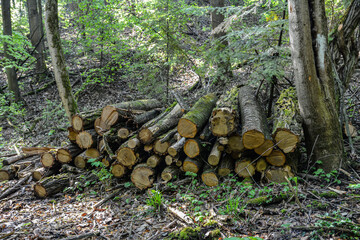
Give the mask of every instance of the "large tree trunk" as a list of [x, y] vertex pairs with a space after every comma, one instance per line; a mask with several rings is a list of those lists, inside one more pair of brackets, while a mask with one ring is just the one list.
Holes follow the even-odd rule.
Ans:
[[55, 78], [58, 90], [67, 115], [71, 122], [71, 116], [75, 114], [78, 111], [77, 104], [73, 96], [71, 87], [69, 79], [69, 75], [66, 67], [65, 60], [62, 48], [59, 30], [58, 7], [57, 0], [47, 0], [45, 7], [45, 24], [49, 49], [53, 65]]
[[[3, 28], [3, 34], [5, 35], [12, 36], [11, 14], [10, 7], [10, 0], [2, 0], [1, 3], [2, 12]], [[17, 79], [16, 72], [14, 67], [5, 67], [9, 89], [11, 91], [14, 93], [14, 97], [15, 101], [21, 100], [20, 99], [20, 93], [18, 84]], [[4, 45], [4, 56], [11, 61], [15, 60], [13, 58], [9, 53], [8, 45], [5, 40]]]
[[328, 57], [327, 26], [324, 0], [313, 0], [311, 1], [289, 0], [289, 31], [293, 65], [297, 67], [294, 69], [297, 94], [299, 103], [300, 113], [303, 119], [304, 131], [308, 155], [313, 157], [311, 160], [321, 161], [323, 169], [328, 172], [340, 167], [343, 151], [343, 146], [341, 130], [336, 109], [334, 94], [334, 79], [331, 70], [331, 65]]
[[28, 18], [29, 22], [30, 34], [30, 39], [35, 51], [34, 55], [37, 61], [36, 64], [36, 73], [39, 74], [45, 73], [46, 69], [45, 58], [45, 47], [43, 39], [44, 39], [44, 34], [41, 14], [40, 16], [41, 10], [38, 8], [41, 8], [41, 1], [39, 0], [27, 0]]

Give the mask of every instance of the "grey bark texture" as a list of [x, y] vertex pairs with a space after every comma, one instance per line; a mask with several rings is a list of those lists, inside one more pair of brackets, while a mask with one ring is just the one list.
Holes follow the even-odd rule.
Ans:
[[28, 19], [29, 23], [30, 33], [30, 38], [32, 45], [35, 49], [34, 56], [36, 59], [36, 72], [39, 73], [46, 73], [45, 54], [44, 34], [42, 20], [41, 12], [42, 14], [41, 7], [41, 1], [39, 0], [27, 0]]
[[47, 0], [45, 6], [45, 24], [48, 43], [56, 82], [59, 93], [60, 96], [67, 115], [71, 122], [71, 116], [75, 114], [78, 110], [77, 108], [77, 104], [73, 96], [68, 73], [62, 48], [60, 36], [59, 31], [58, 6], [57, 0]]
[[[1, 3], [2, 12], [3, 30], [3, 34], [5, 35], [12, 36], [11, 12], [10, 7], [10, 0], [2, 0]], [[19, 87], [18, 85], [16, 72], [14, 67], [6, 67], [5, 70], [6, 72], [9, 89], [11, 91], [14, 93], [14, 97], [15, 101], [21, 100], [20, 99], [20, 94]], [[14, 61], [13, 57], [9, 54], [9, 48], [8, 44], [4, 41], [4, 56], [11, 61]]]
[[342, 160], [343, 148], [342, 136], [335, 102], [334, 91], [334, 80], [332, 75], [330, 62], [328, 58], [327, 25], [325, 11], [325, 4], [323, 0], [302, 1], [300, 0], [290, 0], [288, 5], [289, 13], [289, 29], [292, 58], [294, 68], [296, 89], [299, 103], [300, 113], [303, 119], [303, 124], [308, 156], [313, 160], [322, 162], [321, 168], [328, 172], [339, 168]]

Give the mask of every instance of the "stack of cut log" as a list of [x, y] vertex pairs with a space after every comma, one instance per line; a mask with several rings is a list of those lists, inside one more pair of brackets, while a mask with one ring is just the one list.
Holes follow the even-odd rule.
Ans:
[[[62, 166], [70, 164], [80, 169], [89, 169], [96, 165], [90, 163], [95, 161], [102, 162], [116, 178], [131, 176], [131, 180], [138, 189], [150, 188], [158, 175], [165, 181], [169, 181], [180, 176], [182, 172], [188, 171], [198, 174], [207, 186], [217, 186], [219, 178], [227, 175], [234, 171], [238, 175], [245, 178], [251, 177], [257, 172], [271, 181], [283, 181], [285, 176], [291, 176], [295, 165], [288, 166], [288, 163], [294, 163], [296, 158], [293, 153], [299, 140], [299, 134], [290, 130], [287, 126], [296, 125], [290, 117], [286, 118], [286, 123], [279, 118], [275, 120], [273, 135], [269, 130], [267, 121], [252, 89], [246, 86], [240, 86], [233, 89], [219, 98], [213, 93], [201, 97], [187, 113], [180, 104], [174, 104], [165, 110], [161, 109], [161, 103], [154, 99], [133, 101], [107, 106], [103, 108], [73, 116], [68, 136], [71, 143], [67, 146], [59, 148], [45, 148], [38, 152], [15, 157], [4, 162], [5, 167], [0, 170], [0, 181], [10, 179], [16, 176], [32, 174], [33, 179], [37, 180], [34, 189], [35, 194], [40, 197], [45, 197], [58, 192], [68, 185], [70, 176], [63, 174], [55, 178], [53, 175], [58, 173]], [[18, 163], [24, 164], [25, 167], [17, 167]], [[278, 106], [277, 111], [284, 110]]]

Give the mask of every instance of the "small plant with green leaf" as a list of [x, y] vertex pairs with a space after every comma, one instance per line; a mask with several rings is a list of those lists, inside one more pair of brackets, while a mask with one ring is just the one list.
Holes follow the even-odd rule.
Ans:
[[146, 200], [146, 204], [151, 207], [153, 207], [153, 209], [156, 213], [156, 211], [160, 211], [162, 205], [164, 201], [162, 194], [162, 193], [156, 190], [150, 190], [152, 191], [148, 192], [148, 199]]

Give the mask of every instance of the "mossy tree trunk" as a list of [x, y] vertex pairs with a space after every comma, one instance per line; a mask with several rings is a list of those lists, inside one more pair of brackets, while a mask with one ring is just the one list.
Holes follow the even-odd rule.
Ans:
[[343, 151], [343, 146], [342, 135], [335, 101], [334, 80], [330, 60], [328, 56], [328, 32], [325, 11], [325, 4], [324, 0], [303, 1], [295, 0], [290, 0], [288, 5], [289, 11], [289, 31], [293, 65], [297, 67], [294, 69], [295, 75], [295, 81], [299, 105], [300, 113], [303, 119], [304, 132], [308, 156], [314, 160], [322, 162], [321, 168], [328, 172], [339, 168], [342, 159]]
[[78, 110], [76, 102], [73, 95], [68, 73], [62, 48], [59, 30], [58, 7], [58, 0], [47, 0], [45, 6], [45, 24], [47, 36], [48, 45], [54, 71], [55, 79], [60, 97], [64, 107], [67, 115], [71, 122], [71, 116], [75, 114]]

